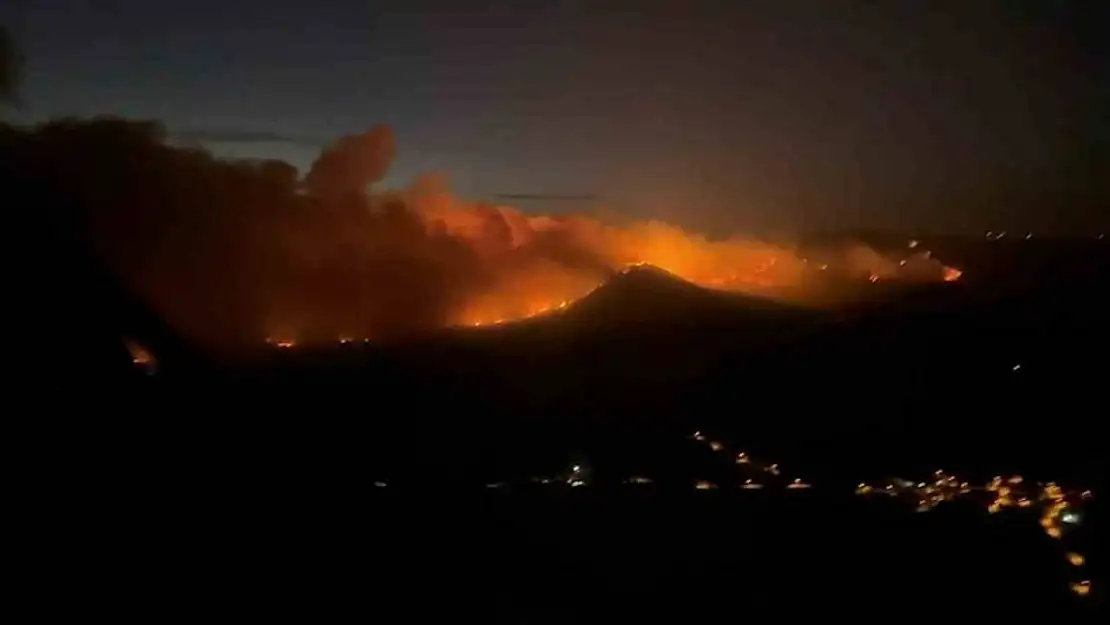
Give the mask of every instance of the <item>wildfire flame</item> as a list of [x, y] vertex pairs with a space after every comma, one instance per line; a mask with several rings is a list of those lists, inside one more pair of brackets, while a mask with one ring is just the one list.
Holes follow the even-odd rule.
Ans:
[[[452, 324], [477, 326], [498, 324], [561, 310], [593, 291], [613, 272], [641, 265], [652, 265], [702, 287], [735, 292], [782, 295], [784, 290], [799, 286], [807, 272], [827, 270], [827, 262], [810, 267], [807, 259], [791, 248], [738, 237], [718, 241], [657, 220], [618, 226], [585, 216], [527, 215], [510, 206], [470, 203], [450, 196], [437, 180], [418, 182], [406, 198], [429, 230], [443, 232], [464, 241], [479, 251], [491, 266], [498, 267], [498, 280], [492, 287], [472, 295], [451, 319]], [[857, 246], [845, 251], [844, 265], [865, 271], [871, 282], [899, 279], [908, 261], [897, 263], [868, 248]], [[576, 265], [543, 259], [525, 263], [513, 263], [513, 255], [543, 246], [552, 240], [592, 261], [592, 265]], [[960, 277], [959, 270], [938, 264], [927, 251], [915, 258], [915, 268], [925, 264], [933, 267], [937, 280], [954, 281]]]
[[130, 355], [133, 365], [150, 376], [155, 373], [158, 365], [157, 360], [151, 352], [151, 351], [136, 341], [129, 339], [124, 339], [124, 346]]
[[[407, 188], [388, 190], [372, 187], [386, 172], [396, 149], [391, 131], [383, 126], [341, 138], [325, 148], [304, 176], [288, 163], [231, 160], [168, 145], [156, 125], [120, 120], [51, 123], [12, 135], [21, 152], [37, 156], [18, 160], [13, 181], [27, 181], [12, 194], [44, 193], [48, 205], [68, 206], [56, 227], [62, 242], [79, 231], [83, 245], [171, 326], [201, 343], [232, 347], [270, 337], [275, 348], [412, 335], [442, 326], [502, 323], [568, 307], [619, 271], [637, 264], [650, 264], [703, 287], [780, 297], [804, 295], [810, 276], [846, 274], [880, 281], [957, 279], [959, 274], [909, 245], [893, 260], [861, 244], [830, 253], [828, 258], [807, 258], [795, 248], [739, 237], [718, 241], [657, 220], [620, 224], [585, 216], [527, 214], [511, 207], [457, 199], [439, 175], [423, 175]], [[142, 176], [134, 176], [134, 162], [149, 165]]]
[[145, 347], [134, 341], [125, 339], [124, 344], [132, 359], [133, 364], [140, 366], [150, 366], [154, 364], [154, 357]]
[[[829, 270], [829, 262], [812, 263], [792, 248], [739, 237], [716, 241], [661, 221], [645, 221], [620, 226], [582, 215], [528, 215], [511, 206], [464, 201], [450, 194], [437, 178], [419, 179], [411, 188], [396, 193], [420, 221], [428, 236], [443, 237], [463, 243], [480, 258], [484, 268], [494, 279], [469, 291], [446, 315], [446, 326], [495, 326], [560, 311], [594, 291], [615, 273], [643, 265], [652, 265], [704, 288], [759, 295], [798, 296], [806, 275]], [[959, 280], [960, 271], [940, 264], [927, 252], [899, 262], [859, 244], [842, 250], [836, 264], [873, 282], [896, 281], [926, 267], [935, 281]], [[269, 341], [281, 349], [295, 346], [293, 338]], [[277, 334], [289, 337], [298, 335], [282, 323]], [[344, 337], [351, 329], [341, 328]]]

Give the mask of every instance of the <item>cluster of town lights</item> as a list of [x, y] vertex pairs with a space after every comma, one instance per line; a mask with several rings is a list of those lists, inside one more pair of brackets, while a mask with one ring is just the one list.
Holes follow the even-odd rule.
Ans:
[[[1065, 491], [1054, 482], [1028, 484], [1021, 475], [996, 476], [984, 485], [971, 484], [941, 470], [936, 470], [929, 481], [916, 482], [895, 478], [880, 486], [874, 486], [863, 481], [856, 487], [856, 494], [863, 496], [887, 496], [910, 502], [918, 512], [927, 512], [946, 502], [958, 500], [971, 500], [983, 503], [988, 514], [997, 514], [1005, 510], [1030, 510], [1038, 513], [1039, 523], [1046, 535], [1063, 543], [1068, 527], [1079, 524], [1080, 518], [1075, 502], [1089, 500], [1094, 496], [1090, 491]], [[1062, 545], [1063, 556], [1078, 574], [1082, 574], [1086, 560], [1083, 555]], [[1071, 592], [1079, 596], [1087, 596], [1091, 589], [1091, 580], [1081, 579], [1070, 583]]]
[[[1009, 509], [1038, 511], [1040, 526], [1048, 536], [1062, 542], [1064, 558], [1077, 574], [1083, 574], [1086, 558], [1079, 552], [1066, 548], [1064, 538], [1068, 528], [1079, 523], [1080, 515], [1074, 502], [1093, 499], [1092, 491], [1065, 491], [1054, 482], [1030, 485], [1020, 476], [996, 476], [986, 484], [976, 485], [938, 469], [929, 480], [917, 482], [896, 478], [877, 486], [862, 481], [854, 490], [858, 496], [885, 496], [910, 502], [918, 512], [927, 512], [946, 502], [970, 499], [984, 501], [987, 513], [996, 514]], [[772, 479], [783, 475], [779, 464], [758, 462], [744, 451], [735, 453], [735, 463], [746, 475], [755, 474], [763, 477], [762, 481], [747, 477], [737, 486], [741, 490], [763, 490]], [[581, 464], [574, 464], [564, 475], [556, 477], [537, 477], [530, 479], [533, 484], [563, 484], [575, 488], [588, 486], [589, 470]], [[714, 453], [728, 453], [726, 444], [709, 437], [699, 430], [689, 437]], [[1070, 583], [1070, 589], [1077, 596], [1086, 597], [1091, 591], [1090, 579], [1078, 579]], [[696, 491], [718, 491], [720, 486], [712, 481], [701, 479], [692, 483]], [[786, 490], [802, 490], [812, 488], [811, 484], [794, 477], [784, 485]], [[650, 485], [654, 480], [641, 475], [635, 475], [623, 480], [626, 485]], [[500, 489], [506, 486], [505, 481], [486, 484], [488, 489]], [[380, 489], [388, 485], [379, 480], [373, 484]]]
[[[1080, 515], [1073, 505], [1074, 500], [1090, 500], [1093, 496], [1091, 491], [1066, 492], [1053, 482], [1038, 483], [1032, 488], [1019, 474], [1007, 477], [996, 476], [986, 484], [974, 485], [938, 469], [928, 482], [916, 482], [895, 478], [877, 487], [862, 481], [856, 488], [856, 495], [868, 496], [872, 495], [893, 497], [910, 501], [918, 512], [927, 512], [941, 504], [959, 499], [976, 498], [985, 502], [986, 510], [992, 515], [1008, 509], [1035, 509], [1039, 514], [1039, 523], [1044, 532], [1053, 539], [1062, 540], [1068, 527], [1079, 523]], [[756, 461], [744, 451], [735, 455], [735, 464], [761, 476], [780, 477], [781, 471], [777, 463], [764, 464]], [[588, 485], [588, 472], [577, 464], [562, 478], [532, 478], [534, 483], [546, 484], [562, 481], [574, 488]], [[152, 374], [156, 362], [150, 352], [136, 342], [126, 341], [126, 346], [135, 365]], [[715, 453], [724, 453], [727, 447], [719, 441], [710, 439], [700, 431], [695, 431], [690, 437]], [[1081, 553], [1065, 549], [1064, 556], [1068, 563], [1079, 572], [1083, 571], [1086, 560]], [[1072, 582], [1070, 588], [1077, 596], [1087, 596], [1091, 589], [1090, 580], [1084, 579]], [[767, 484], [748, 477], [738, 487], [743, 490], [762, 490]], [[800, 478], [795, 478], [784, 485], [787, 490], [808, 490], [812, 486]], [[696, 480], [693, 486], [697, 490], [718, 490], [717, 484], [707, 480]], [[624, 483], [632, 485], [652, 484], [651, 478], [637, 475], [626, 479]], [[266, 340], [280, 350], [294, 347], [293, 341]], [[505, 486], [505, 482], [488, 483], [486, 487], [496, 489]], [[387, 488], [387, 482], [375, 481], [374, 487]], [[340, 338], [342, 344], [354, 343], [354, 339]]]
[[[744, 470], [745, 474], [754, 474], [764, 478], [781, 476], [782, 472], [777, 463], [766, 464], [755, 460], [748, 453], [741, 451], [735, 454], [735, 464]], [[719, 441], [710, 439], [700, 431], [696, 431], [690, 436], [693, 440], [706, 445], [710, 451], [723, 454], [726, 450], [726, 446]], [[766, 486], [765, 480], [759, 480], [750, 477], [745, 479], [738, 487], [743, 490], [763, 490]], [[785, 484], [784, 488], [788, 490], [802, 490], [811, 488], [811, 485], [800, 478], [795, 478]], [[714, 483], [703, 480], [695, 483], [695, 488], [699, 490], [709, 490], [718, 488]]]

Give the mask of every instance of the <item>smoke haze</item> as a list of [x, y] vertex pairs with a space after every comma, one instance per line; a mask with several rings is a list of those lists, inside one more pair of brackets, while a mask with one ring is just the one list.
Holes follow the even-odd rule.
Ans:
[[[284, 161], [221, 160], [204, 151], [169, 146], [165, 130], [155, 123], [105, 119], [55, 121], [30, 129], [3, 128], [4, 188], [9, 198], [18, 198], [43, 242], [31, 260], [56, 288], [64, 288], [66, 274], [84, 252], [97, 259], [177, 329], [206, 344], [250, 343], [264, 340], [333, 341], [338, 337], [394, 338], [453, 324], [476, 325], [535, 315], [575, 300], [630, 263], [651, 263], [701, 285], [749, 292], [772, 292], [797, 285], [807, 262], [789, 249], [742, 238], [714, 242], [661, 222], [639, 222], [618, 226], [580, 215], [552, 216], [528, 215], [508, 206], [462, 200], [451, 195], [445, 175], [426, 173], [405, 189], [371, 189], [386, 172], [396, 150], [391, 130], [383, 126], [339, 139], [324, 149], [304, 176]], [[871, 249], [850, 250], [849, 264], [885, 277], [893, 274], [892, 263]]]

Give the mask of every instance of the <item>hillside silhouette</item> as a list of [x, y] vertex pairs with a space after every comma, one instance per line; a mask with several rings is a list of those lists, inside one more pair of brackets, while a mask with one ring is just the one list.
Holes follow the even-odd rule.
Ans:
[[[409, 339], [452, 325], [481, 325], [533, 316], [578, 299], [615, 271], [636, 263], [657, 264], [699, 285], [761, 297], [788, 292], [804, 300], [808, 265], [793, 247], [741, 236], [713, 239], [658, 221], [605, 221], [583, 214], [530, 215], [508, 206], [455, 198], [442, 174], [423, 174], [402, 188], [388, 189], [379, 185], [397, 150], [391, 129], [381, 125], [337, 139], [323, 149], [305, 174], [281, 161], [221, 159], [203, 150], [175, 145], [168, 130], [157, 122], [106, 118], [59, 119], [28, 127], [0, 126], [1, 183], [34, 236], [36, 262], [64, 267], [73, 254], [86, 255], [190, 342], [227, 357], [263, 341], [315, 343], [356, 336], [382, 340]], [[857, 245], [837, 257], [849, 274], [899, 279], [896, 260]], [[943, 262], [925, 258], [921, 275], [937, 281], [945, 274]]]
[[734, 318], [744, 315], [780, 318], [794, 311], [793, 307], [766, 299], [706, 289], [650, 264], [641, 264], [621, 271], [579, 301], [574, 302], [567, 312], [567, 323], [586, 325], [611, 325], [616, 329], [659, 324], [674, 324], [693, 325], [728, 315]]

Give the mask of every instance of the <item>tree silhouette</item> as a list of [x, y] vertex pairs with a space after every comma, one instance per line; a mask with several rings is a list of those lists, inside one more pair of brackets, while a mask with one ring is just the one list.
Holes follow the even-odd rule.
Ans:
[[14, 42], [6, 28], [0, 25], [0, 101], [14, 106], [18, 104], [18, 88], [22, 71], [22, 58], [18, 52]]

